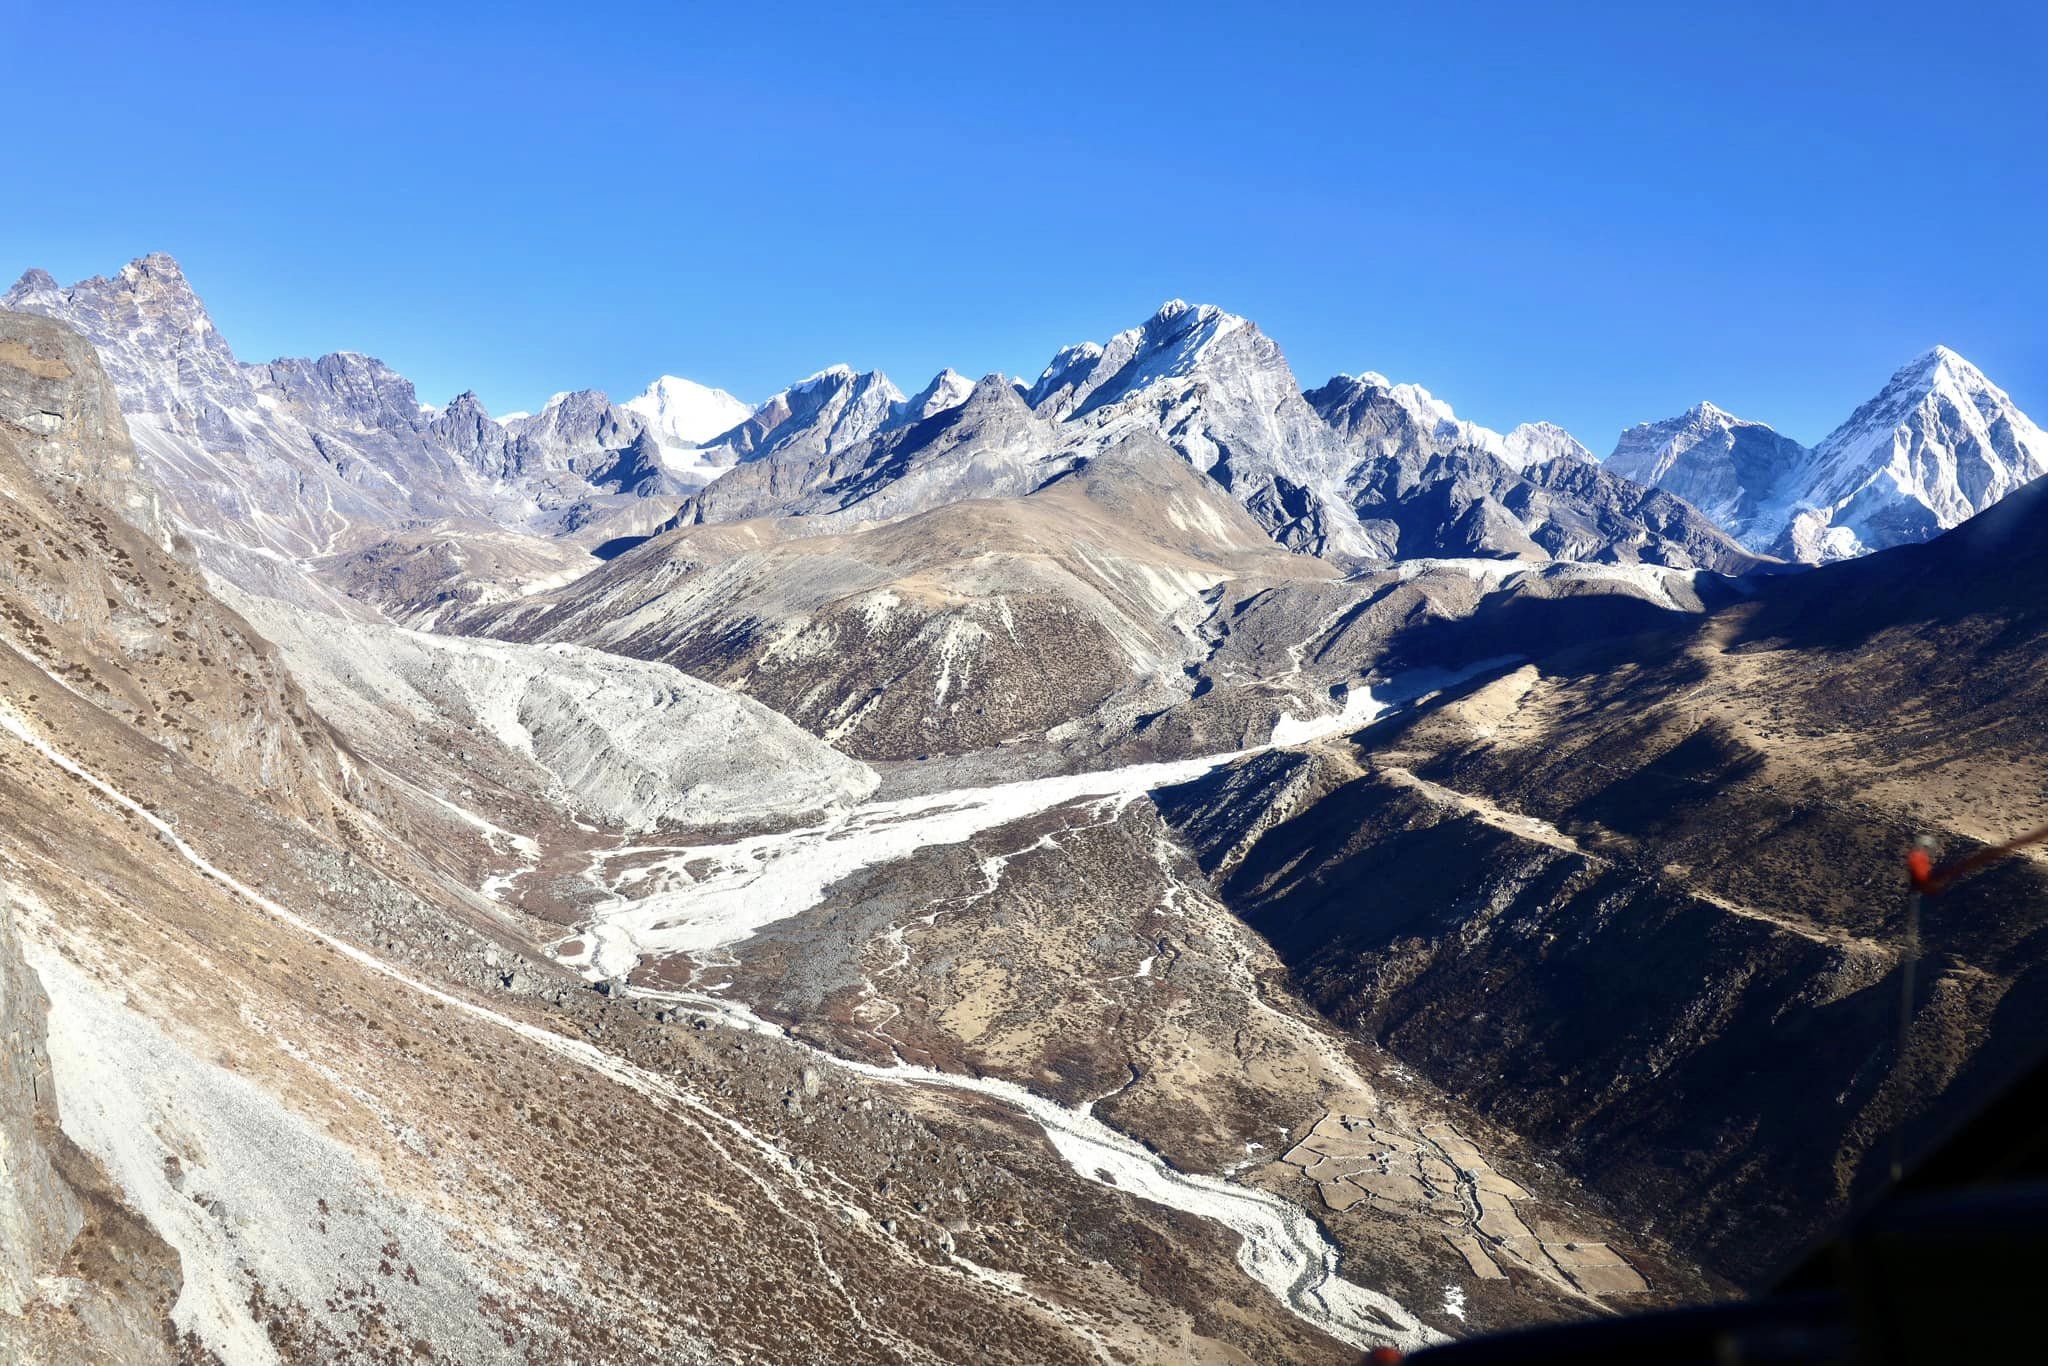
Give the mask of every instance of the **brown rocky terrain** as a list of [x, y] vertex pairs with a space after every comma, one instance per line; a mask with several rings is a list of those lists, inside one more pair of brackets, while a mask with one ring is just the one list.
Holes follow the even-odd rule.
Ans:
[[[222, 1360], [1065, 1360], [1340, 1360], [1371, 1340], [1422, 1341], [1458, 1319], [1432, 1302], [1427, 1319], [1336, 1276], [1335, 1252], [1290, 1195], [1181, 1175], [1106, 1127], [1090, 1139], [1145, 1186], [1129, 1193], [1058, 1145], [1097, 1131], [1053, 1100], [871, 1069], [695, 1006], [592, 985], [548, 961], [560, 925], [475, 890], [487, 872], [508, 887], [522, 858], [618, 837], [558, 819], [511, 832], [499, 823], [540, 815], [534, 778], [510, 759], [472, 793], [447, 787], [454, 769], [405, 757], [404, 733], [359, 746], [314, 713], [272, 647], [206, 590], [194, 569], [111, 514], [97, 486], [36, 465], [22, 426], [0, 426], [15, 543], [35, 546], [0, 584], [10, 630], [0, 654], [0, 865], [21, 947], [7, 950], [8, 1088], [10, 1219], [36, 1230], [0, 1321], [8, 1351]], [[1515, 1314], [1578, 1299], [1562, 1281]]]
[[2048, 877], [2037, 856], [2010, 860], [1928, 906], [1908, 1055], [1896, 1057], [1904, 850], [1923, 832], [1959, 852], [2042, 824], [2040, 524], [2048, 492], [2036, 486], [1936, 542], [1791, 579], [1686, 626], [1554, 653], [1452, 691], [1433, 705], [1304, 753], [1260, 755], [1166, 803], [1232, 905], [1263, 933], [1322, 1011], [1544, 1148], [1648, 1227], [1737, 1279], [1760, 1284], [1885, 1175], [1900, 1124], [1907, 1156], [1955, 1123], [2036, 1050], [2044, 1014], [2038, 951]]

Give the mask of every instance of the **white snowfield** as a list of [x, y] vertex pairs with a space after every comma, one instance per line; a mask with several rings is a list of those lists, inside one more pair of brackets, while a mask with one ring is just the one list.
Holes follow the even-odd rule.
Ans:
[[[881, 1080], [972, 1091], [1011, 1103], [1041, 1125], [1055, 1149], [1082, 1178], [1224, 1224], [1240, 1234], [1239, 1265], [1291, 1311], [1331, 1335], [1361, 1348], [1384, 1344], [1411, 1350], [1442, 1338], [1389, 1297], [1341, 1279], [1338, 1254], [1306, 1211], [1278, 1196], [1176, 1171], [1141, 1146], [1090, 1117], [1010, 1084], [913, 1068], [858, 1064], [811, 1049], [823, 1063]], [[667, 1109], [727, 1161], [753, 1160], [765, 1171], [791, 1177], [798, 1169], [788, 1153], [673, 1081], [581, 1040], [570, 1039], [425, 983], [343, 939], [312, 924], [220, 869], [182, 838], [168, 822], [50, 744], [14, 708], [0, 703], [0, 730], [145, 823], [190, 865], [263, 913], [327, 943], [351, 960], [432, 1000], [492, 1024], [631, 1089]], [[206, 1325], [239, 1334], [254, 1325], [222, 1321], [232, 1307], [215, 1294], [203, 1308], [180, 1301], [180, 1328]], [[837, 1205], [840, 1216], [865, 1225], [865, 1212], [807, 1183], [792, 1180], [789, 1199]], [[95, 1154], [119, 1170], [133, 1162], [110, 1133], [80, 1130], [102, 1147]], [[57, 1078], [60, 1089], [106, 1084], [108, 1070], [88, 1064]], [[703, 1004], [722, 1019], [741, 1014], [732, 1003], [706, 999]], [[981, 1284], [993, 1284], [984, 1268], [959, 1268]], [[886, 1239], [878, 1245], [884, 1255], [905, 1255]], [[209, 1295], [225, 1272], [214, 1262]], [[118, 1084], [126, 1084], [126, 1069], [114, 1066]], [[1180, 769], [1183, 765], [1149, 765], [1148, 770]], [[756, 1020], [742, 1027], [772, 1029]]]
[[1502, 656], [1483, 660], [1457, 671], [1433, 669], [1416, 670], [1378, 686], [1352, 686], [1345, 694], [1337, 712], [1302, 718], [1284, 714], [1274, 726], [1269, 748], [1302, 744], [1328, 736], [1358, 730], [1401, 707], [1430, 694], [1519, 662], [1519, 656]]
[[438, 715], [481, 731], [515, 754], [529, 757], [554, 779], [552, 796], [571, 809], [634, 832], [663, 824], [725, 826], [798, 816], [859, 801], [873, 791], [879, 778], [867, 765], [837, 752], [766, 706], [663, 665], [567, 644], [532, 645], [436, 635], [327, 617], [285, 603], [222, 590], [259, 631], [283, 651], [291, 672], [323, 715], [349, 733], [375, 734], [416, 716]]

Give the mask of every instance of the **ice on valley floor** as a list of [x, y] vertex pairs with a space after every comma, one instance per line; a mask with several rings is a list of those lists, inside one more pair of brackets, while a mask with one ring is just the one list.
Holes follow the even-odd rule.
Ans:
[[1157, 788], [1193, 780], [1224, 764], [1273, 746], [1297, 744], [1351, 730], [1432, 692], [1519, 661], [1506, 657], [1489, 659], [1456, 671], [1418, 669], [1377, 688], [1355, 687], [1338, 713], [1309, 719], [1282, 717], [1268, 746], [1173, 761], [1149, 763], [870, 803], [834, 812], [819, 824], [712, 845], [669, 848], [641, 845], [594, 853], [587, 875], [609, 898], [564, 943], [579, 946], [559, 960], [595, 979], [626, 977], [643, 957], [690, 954], [701, 958], [819, 905], [832, 885], [864, 869], [907, 857], [928, 846], [964, 843], [985, 831], [1073, 802], [1127, 804]]
[[[593, 875], [616, 900], [597, 909], [594, 921], [578, 933], [584, 949], [561, 960], [599, 977], [623, 977], [646, 955], [705, 954], [743, 940], [761, 929], [819, 905], [831, 885], [863, 869], [910, 856], [926, 846], [962, 843], [983, 832], [1074, 801], [1126, 804], [1159, 787], [1192, 780], [1239, 755], [1227, 754], [1031, 780], [872, 803], [833, 815], [821, 824], [715, 845], [664, 850], [639, 845], [593, 855]], [[604, 867], [612, 861], [665, 852], [669, 854], [607, 877]]]
[[884, 1065], [840, 1057], [794, 1038], [741, 1003], [690, 992], [643, 991], [634, 994], [678, 1004], [745, 1032], [775, 1036], [810, 1053], [825, 1065], [881, 1082], [965, 1091], [996, 1099], [1031, 1118], [1075, 1175], [1152, 1203], [1223, 1225], [1239, 1235], [1238, 1266], [1290, 1310], [1335, 1337], [1360, 1348], [1391, 1344], [1406, 1351], [1443, 1339], [1391, 1297], [1342, 1278], [1339, 1254], [1312, 1216], [1286, 1197], [1217, 1177], [1179, 1171], [1142, 1144], [1092, 1115], [1092, 1104], [1072, 1108], [1007, 1080], [945, 1072], [902, 1062]]

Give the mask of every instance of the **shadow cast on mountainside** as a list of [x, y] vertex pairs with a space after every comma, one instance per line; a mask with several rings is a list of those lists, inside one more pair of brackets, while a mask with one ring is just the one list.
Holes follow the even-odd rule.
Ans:
[[1992, 646], [2011, 646], [2041, 633], [2048, 588], [2048, 478], [2031, 483], [1952, 530], [1926, 543], [1893, 548], [1762, 585], [1756, 611], [1747, 618], [1731, 648], [1856, 649], [1887, 628], [1953, 627], [1967, 619], [2005, 619], [2009, 624]]
[[[1383, 668], [1392, 675], [1420, 668], [1459, 669], [1487, 659], [1511, 657], [1545, 662], [1549, 674], [1549, 660], [1592, 645], [1648, 635], [1689, 631], [1699, 617], [1617, 593], [1553, 598], [1516, 595], [1486, 603], [1466, 617], [1425, 619], [1390, 636], [1385, 647]], [[1574, 671], [1568, 660], [1560, 661], [1566, 674]]]

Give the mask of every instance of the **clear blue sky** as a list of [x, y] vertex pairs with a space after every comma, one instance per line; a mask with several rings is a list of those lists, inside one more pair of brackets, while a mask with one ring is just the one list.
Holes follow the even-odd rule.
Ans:
[[244, 359], [358, 348], [394, 363], [434, 402], [472, 387], [498, 412], [588, 385], [625, 397], [665, 370], [757, 397], [833, 361], [884, 368], [908, 391], [941, 366], [1035, 374], [1056, 347], [1132, 325], [1173, 295], [1253, 316], [1285, 348], [1304, 383], [1367, 368], [1423, 383], [1480, 422], [1558, 419], [1603, 454], [1624, 423], [1668, 415], [1703, 397], [1812, 441], [1911, 355], [1939, 340], [1956, 347], [2048, 422], [2048, 103], [2040, 89], [2048, 29], [2037, 4], [1467, 5], [887, 5], [58, 5], [0, 0], [8, 158], [0, 275], [40, 264], [68, 283], [157, 248], [177, 255]]

